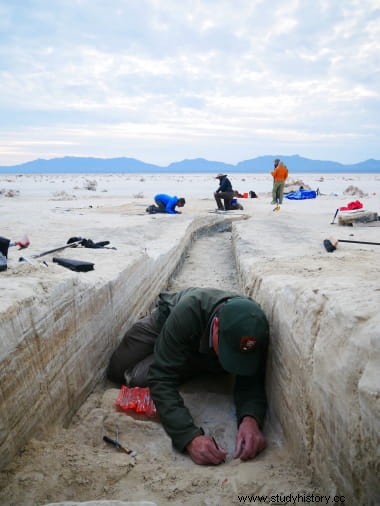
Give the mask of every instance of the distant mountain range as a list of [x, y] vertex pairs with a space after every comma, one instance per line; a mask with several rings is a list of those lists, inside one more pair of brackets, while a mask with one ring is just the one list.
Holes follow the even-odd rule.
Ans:
[[280, 158], [287, 166], [290, 173], [380, 173], [380, 160], [370, 159], [359, 163], [347, 165], [332, 161], [324, 161], [305, 158], [298, 155], [287, 156], [275, 155], [266, 155], [237, 163], [236, 165], [207, 160], [202, 158], [190, 159], [172, 163], [167, 166], [160, 166], [143, 162], [137, 159], [124, 157], [107, 159], [90, 157], [67, 157], [48, 159], [39, 159], [12, 166], [0, 166], [0, 173], [13, 174], [29, 174], [33, 173], [43, 174], [66, 173], [200, 173], [266, 173], [272, 170], [274, 158]]

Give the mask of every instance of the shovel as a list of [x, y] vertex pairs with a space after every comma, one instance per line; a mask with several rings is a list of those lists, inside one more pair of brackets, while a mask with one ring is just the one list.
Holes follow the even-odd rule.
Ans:
[[[49, 250], [43, 252], [39, 254], [33, 255], [29, 258], [35, 259], [53, 253], [63, 250], [67, 248], [75, 247], [81, 244], [82, 240], [82, 239], [75, 242]], [[28, 261], [28, 259], [24, 257], [20, 257], [18, 262], [27, 261]]]

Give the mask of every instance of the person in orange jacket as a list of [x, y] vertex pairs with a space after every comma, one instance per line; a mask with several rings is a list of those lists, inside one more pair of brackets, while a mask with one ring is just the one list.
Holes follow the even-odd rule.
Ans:
[[288, 170], [285, 164], [278, 159], [274, 160], [274, 170], [270, 173], [273, 177], [273, 181], [272, 200], [271, 204], [275, 205], [276, 204], [282, 204], [283, 198], [283, 194], [286, 180], [288, 176]]

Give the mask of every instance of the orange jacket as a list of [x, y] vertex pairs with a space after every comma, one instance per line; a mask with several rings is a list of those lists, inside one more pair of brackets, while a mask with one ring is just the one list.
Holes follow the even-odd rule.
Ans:
[[288, 176], [288, 170], [286, 166], [281, 162], [279, 162], [278, 166], [270, 173], [273, 177], [275, 182], [282, 182], [286, 180]]

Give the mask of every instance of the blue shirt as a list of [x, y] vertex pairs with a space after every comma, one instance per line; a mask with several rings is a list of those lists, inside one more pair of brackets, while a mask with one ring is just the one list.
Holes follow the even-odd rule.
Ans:
[[179, 200], [177, 196], [170, 196], [166, 194], [157, 194], [153, 199], [157, 202], [155, 203], [159, 203], [165, 208], [165, 212], [171, 214], [175, 214], [178, 212], [174, 209], [178, 203], [178, 199]]

